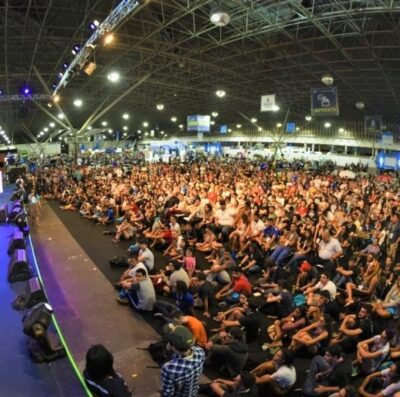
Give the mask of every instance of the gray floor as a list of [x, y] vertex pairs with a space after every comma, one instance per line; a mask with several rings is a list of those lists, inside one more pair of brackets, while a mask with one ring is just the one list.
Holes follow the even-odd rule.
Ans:
[[49, 300], [53, 307], [58, 321], [71, 351], [81, 370], [84, 366], [84, 358], [87, 350], [92, 344], [101, 343], [114, 353], [116, 370], [123, 375], [129, 386], [133, 388], [136, 396], [149, 396], [158, 395], [157, 390], [160, 386], [160, 370], [146, 367], [155, 365], [147, 352], [135, 348], [144, 347], [150, 343], [159, 340], [159, 336], [142, 318], [127, 307], [116, 304], [115, 299], [115, 291], [110, 283], [86, 254], [84, 250], [66, 229], [49, 206], [44, 204], [40, 224], [36, 229], [32, 228], [32, 236], [37, 257]]

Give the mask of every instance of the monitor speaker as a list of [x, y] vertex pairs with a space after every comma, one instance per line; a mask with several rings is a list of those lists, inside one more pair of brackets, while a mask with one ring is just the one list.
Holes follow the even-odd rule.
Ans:
[[26, 251], [22, 249], [16, 249], [11, 257], [8, 268], [8, 281], [10, 282], [25, 281], [31, 278], [31, 272], [28, 264], [26, 255]]
[[12, 255], [16, 249], [25, 249], [26, 247], [23, 232], [19, 231], [15, 231], [11, 240], [10, 241], [8, 249], [8, 251], [7, 251], [9, 255]]
[[25, 294], [25, 302], [27, 308], [30, 308], [41, 302], [47, 302], [47, 299], [42, 287], [42, 286], [38, 277], [32, 277], [34, 278], [30, 278], [26, 287]]

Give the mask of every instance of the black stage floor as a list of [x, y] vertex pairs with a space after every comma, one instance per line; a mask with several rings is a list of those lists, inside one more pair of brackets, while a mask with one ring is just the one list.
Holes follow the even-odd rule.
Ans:
[[[86, 395], [67, 357], [48, 363], [37, 364], [31, 360], [26, 342], [28, 338], [22, 331], [22, 318], [25, 312], [19, 312], [11, 308], [11, 304], [20, 293], [24, 292], [27, 281], [9, 284], [7, 277], [9, 258], [7, 254], [8, 243], [16, 227], [12, 224], [0, 223], [0, 313], [1, 318], [0, 325], [0, 355], [1, 359], [0, 372], [0, 396], [24, 397], [28, 396], [37, 397], [74, 396], [78, 397]], [[10, 185], [0, 196], [0, 204], [7, 203], [13, 190]], [[31, 247], [29, 243], [27, 250], [29, 262], [36, 271]]]

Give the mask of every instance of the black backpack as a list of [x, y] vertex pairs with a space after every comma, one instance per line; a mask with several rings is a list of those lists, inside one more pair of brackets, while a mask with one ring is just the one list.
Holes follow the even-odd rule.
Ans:
[[114, 256], [116, 257], [112, 257], [109, 262], [112, 268], [113, 267], [129, 267], [129, 264], [126, 258], [124, 257], [118, 256]]

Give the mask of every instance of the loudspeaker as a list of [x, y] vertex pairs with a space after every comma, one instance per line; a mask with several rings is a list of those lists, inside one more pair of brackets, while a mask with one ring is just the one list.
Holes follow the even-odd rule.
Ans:
[[15, 231], [13, 236], [9, 244], [8, 251], [7, 251], [9, 255], [12, 255], [16, 249], [24, 249], [27, 247], [26, 246], [23, 233], [20, 231]]
[[22, 249], [17, 249], [12, 256], [9, 263], [8, 270], [8, 281], [10, 282], [25, 281], [31, 278], [31, 272], [28, 264], [26, 255], [26, 251]]
[[47, 299], [45, 294], [42, 288], [42, 286], [38, 277], [32, 277], [34, 278], [30, 278], [26, 287], [25, 294], [24, 298], [25, 296], [26, 308], [30, 308], [41, 302], [47, 302]]
[[8, 214], [8, 222], [14, 222], [17, 215], [21, 213], [23, 210], [23, 209], [20, 202], [18, 200], [17, 202], [9, 207]]
[[6, 204], [5, 204], [1, 206], [0, 207], [0, 222], [6, 222], [8, 217], [8, 208]]

